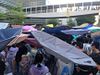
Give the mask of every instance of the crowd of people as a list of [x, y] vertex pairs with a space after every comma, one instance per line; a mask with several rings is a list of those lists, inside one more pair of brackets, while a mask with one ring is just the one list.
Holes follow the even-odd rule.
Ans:
[[[45, 52], [45, 50], [41, 45], [41, 48], [35, 48], [36, 50], [34, 51], [32, 47], [27, 43], [23, 41], [17, 44], [13, 44], [15, 45], [5, 47], [5, 49], [0, 52], [0, 75], [2, 75], [9, 74], [9, 73], [13, 75], [57, 75], [57, 72], [58, 68], [56, 64], [56, 63], [58, 59], [56, 57]], [[93, 59], [96, 62], [97, 66], [95, 67], [82, 65], [76, 64], [74, 64], [73, 75], [96, 75], [100, 70], [100, 51], [97, 47], [97, 43], [93, 40], [90, 33], [86, 33], [88, 34], [85, 34], [81, 36], [80, 36], [75, 40], [70, 41], [70, 44], [78, 48]], [[40, 30], [40, 29], [37, 25], [38, 30]], [[90, 60], [89, 63], [91, 63]], [[70, 75], [69, 73], [68, 75]]]
[[[90, 33], [88, 33], [84, 35], [77, 38], [76, 41], [75, 41], [71, 44], [75, 46], [78, 48], [83, 51], [83, 52], [89, 56], [96, 62], [97, 66], [95, 67], [88, 66], [82, 65], [76, 65], [75, 63], [75, 65], [74, 69], [75, 67], [73, 75], [96, 75], [98, 71], [99, 73], [100, 69], [100, 51], [97, 47], [97, 42], [95, 42], [92, 38]], [[91, 63], [90, 61], [89, 63]]]
[[14, 45], [13, 45], [10, 47], [6, 47], [0, 54], [0, 67], [1, 65], [0, 71], [0, 75], [9, 74], [9, 73], [11, 74], [12, 72], [12, 75], [46, 75], [49, 74], [47, 75], [51, 74], [49, 73], [49, 69], [43, 64], [42, 63], [44, 59], [44, 58], [43, 54], [39, 51], [37, 50], [36, 52], [32, 52], [32, 49], [30, 45], [24, 42], [21, 42], [21, 43]]

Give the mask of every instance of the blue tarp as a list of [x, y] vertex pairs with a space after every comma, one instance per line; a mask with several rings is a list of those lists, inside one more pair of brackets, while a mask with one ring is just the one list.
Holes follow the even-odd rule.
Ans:
[[19, 35], [21, 33], [22, 29], [20, 28], [12, 28], [8, 29], [1, 29], [0, 32], [0, 51], [1, 51], [6, 47], [4, 46], [8, 46], [7, 45], [10, 41], [16, 37], [16, 35]]

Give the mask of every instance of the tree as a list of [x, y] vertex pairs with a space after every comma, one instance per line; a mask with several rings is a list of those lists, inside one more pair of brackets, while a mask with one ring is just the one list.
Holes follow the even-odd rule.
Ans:
[[79, 24], [77, 25], [80, 25], [84, 23], [88, 23], [93, 24], [95, 21], [95, 16], [93, 15], [89, 16], [81, 16], [76, 18], [77, 23]]
[[5, 14], [4, 13], [0, 13], [0, 20], [5, 20], [7, 18]]
[[5, 13], [5, 14], [7, 18], [11, 24], [22, 24], [23, 21], [25, 17], [24, 15], [25, 15], [21, 8], [19, 7], [14, 8], [9, 10], [7, 10], [9, 11]]
[[56, 19], [49, 19], [48, 21], [47, 19], [47, 24], [53, 24], [55, 27], [58, 23], [58, 20]]
[[71, 27], [75, 26], [75, 22], [71, 19], [73, 18], [69, 18], [68, 22], [67, 20], [67, 24], [70, 28]]

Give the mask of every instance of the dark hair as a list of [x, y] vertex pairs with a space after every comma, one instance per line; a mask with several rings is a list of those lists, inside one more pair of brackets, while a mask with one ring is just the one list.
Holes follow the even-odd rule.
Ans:
[[34, 64], [39, 66], [36, 67], [41, 67], [41, 66], [40, 62], [41, 64], [43, 60], [43, 55], [41, 53], [37, 53], [34, 60]]

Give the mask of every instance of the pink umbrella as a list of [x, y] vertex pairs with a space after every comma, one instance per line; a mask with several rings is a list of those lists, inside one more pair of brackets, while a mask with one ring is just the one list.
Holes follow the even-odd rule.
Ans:
[[31, 26], [23, 26], [22, 28], [24, 32], [35, 31], [37, 31], [37, 29], [36, 29]]

